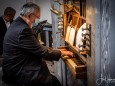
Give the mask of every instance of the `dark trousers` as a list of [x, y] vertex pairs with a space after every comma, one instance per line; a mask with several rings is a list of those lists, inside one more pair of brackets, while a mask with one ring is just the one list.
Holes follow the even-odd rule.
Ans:
[[58, 79], [54, 76], [52, 74], [52, 80], [53, 84], [52, 82], [53, 85], [51, 86], [62, 86]]
[[[55, 76], [51, 75], [52, 77], [52, 85], [49, 86], [62, 86], [60, 82], [59, 81]], [[37, 85], [34, 84], [34, 86], [47, 86], [49, 85], [45, 85], [41, 84], [43, 85], [37, 84], [39, 85], [35, 84]], [[33, 86], [33, 84], [28, 84], [30, 85], [23, 85], [26, 86]]]
[[[52, 86], [62, 86], [58, 79], [54, 76], [52, 74]], [[14, 85], [10, 84], [2, 83], [2, 86], [34, 86], [32, 85]], [[35, 86], [39, 86], [41, 85], [37, 85]], [[43, 86], [42, 84], [41, 86]]]
[[[34, 78], [33, 81], [31, 78], [30, 81], [24, 82], [25, 83], [17, 82], [15, 80], [11, 80], [4, 76], [3, 79], [4, 82], [6, 83], [6, 82], [10, 84], [10, 83], [14, 83], [14, 82], [19, 84], [25, 84], [22, 86], [62, 86], [58, 79], [54, 76], [51, 74], [50, 73], [46, 64], [47, 63], [43, 63], [41, 67], [41, 72], [40, 70], [38, 78]], [[11, 81], [15, 81], [13, 82]], [[8, 80], [7, 81], [7, 79], [8, 79]]]

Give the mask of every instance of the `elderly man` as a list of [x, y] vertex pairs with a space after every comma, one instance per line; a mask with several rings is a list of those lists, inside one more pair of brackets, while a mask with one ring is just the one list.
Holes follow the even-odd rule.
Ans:
[[32, 31], [32, 25], [35, 21], [36, 19], [40, 18], [40, 7], [33, 3], [27, 3], [21, 8], [20, 15], [13, 23], [12, 23], [7, 32], [4, 39], [3, 58], [4, 56], [3, 63], [3, 67], [2, 65], [3, 71], [3, 78], [2, 78], [5, 83], [15, 84], [27, 86], [61, 86], [60, 82], [58, 80], [55, 76], [51, 75], [46, 64], [43, 59], [43, 58], [49, 60], [54, 60], [58, 61], [59, 60], [61, 56], [68, 55], [72, 57], [73, 55], [74, 54], [69, 51], [65, 51], [50, 49], [40, 44], [38, 40], [35, 37]]
[[4, 12], [4, 14], [1, 18], [0, 16], [0, 55], [2, 55], [3, 51], [3, 42], [4, 36], [6, 32], [8, 27], [9, 27], [12, 22], [16, 12], [15, 9], [14, 9], [11, 7], [7, 7]]

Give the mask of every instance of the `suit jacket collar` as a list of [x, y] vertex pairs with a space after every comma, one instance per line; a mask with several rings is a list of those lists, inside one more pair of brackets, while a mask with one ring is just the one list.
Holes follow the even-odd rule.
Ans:
[[27, 25], [28, 27], [29, 25], [20, 17], [16, 17], [18, 18], [14, 21], [19, 21]]

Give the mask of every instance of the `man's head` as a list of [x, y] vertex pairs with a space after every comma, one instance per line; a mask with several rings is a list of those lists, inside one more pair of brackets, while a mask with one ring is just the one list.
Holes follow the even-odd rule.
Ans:
[[21, 9], [20, 14], [21, 16], [27, 18], [28, 19], [30, 23], [34, 23], [36, 19], [39, 19], [40, 17], [40, 7], [37, 5], [31, 2], [24, 4]]
[[16, 12], [15, 9], [14, 9], [11, 7], [7, 7], [4, 12], [4, 16], [3, 16], [6, 22], [11, 22], [12, 21], [14, 17]]

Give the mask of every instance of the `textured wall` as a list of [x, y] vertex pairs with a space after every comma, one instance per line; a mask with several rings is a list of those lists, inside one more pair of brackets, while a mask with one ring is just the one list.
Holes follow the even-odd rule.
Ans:
[[4, 9], [9, 6], [13, 7], [16, 11], [16, 15], [15, 18], [19, 15], [20, 7], [21, 9], [22, 5], [26, 3], [26, 0], [0, 0], [0, 16], [3, 15]]
[[87, 59], [87, 75], [88, 81], [87, 79], [88, 86], [95, 86], [96, 84], [96, 80], [98, 76], [99, 78], [100, 74], [100, 0], [87, 0], [86, 3], [86, 22], [89, 24], [91, 24], [91, 57], [90, 55]]
[[45, 20], [46, 20], [50, 23], [52, 23], [51, 18], [51, 10], [50, 12], [51, 4], [51, 0], [35, 0], [35, 3], [39, 5], [41, 9], [41, 14], [40, 21]]
[[[110, 3], [111, 7], [110, 16], [110, 73], [111, 79], [115, 79], [115, 9], [114, 11], [115, 5], [115, 0], [108, 0], [112, 3]], [[110, 86], [115, 86], [115, 80], [108, 85]]]
[[86, 16], [87, 20], [87, 23], [91, 24], [92, 28], [91, 29], [91, 38], [92, 36], [91, 43], [91, 57], [88, 57], [87, 60], [87, 70], [88, 82], [88, 86], [100, 86], [98, 85], [105, 86], [115, 86], [115, 67], [114, 69], [115, 61], [115, 45], [115, 38], [114, 40], [115, 34], [115, 9], [114, 11], [115, 4], [114, 6], [115, 1], [113, 0], [87, 0], [87, 6], [86, 10], [87, 10]]

